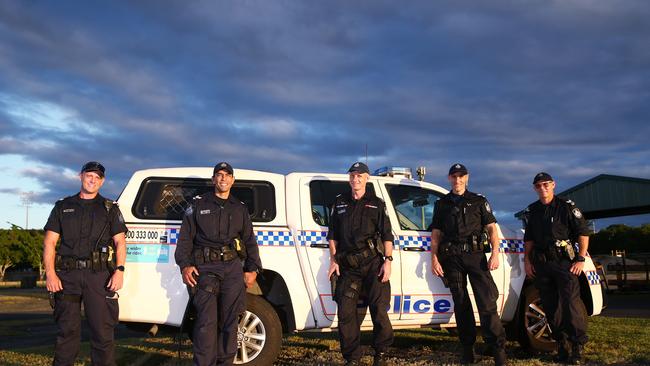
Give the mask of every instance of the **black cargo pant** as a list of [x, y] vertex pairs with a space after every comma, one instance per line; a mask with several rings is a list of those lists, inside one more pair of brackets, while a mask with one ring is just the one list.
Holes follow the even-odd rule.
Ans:
[[377, 256], [368, 263], [356, 269], [340, 268], [340, 276], [337, 281], [336, 300], [338, 307], [338, 330], [342, 354], [347, 361], [361, 359], [360, 336], [360, 325], [363, 319], [358, 319], [357, 313], [358, 301], [361, 295], [365, 296], [370, 312], [373, 324], [373, 347], [376, 352], [384, 352], [393, 342], [393, 330], [387, 313], [390, 301], [390, 282], [382, 283], [378, 275], [382, 262]]
[[587, 329], [586, 320], [581, 310], [583, 306], [580, 296], [580, 288], [578, 277], [569, 271], [572, 264], [568, 259], [557, 259], [549, 261], [534, 263], [535, 275], [535, 284], [539, 291], [543, 307], [552, 332], [552, 337], [557, 341], [563, 341], [567, 340], [573, 343], [584, 344], [589, 340], [586, 333]]
[[194, 365], [206, 366], [221, 365], [232, 365], [238, 349], [237, 340], [237, 328], [239, 315], [245, 311], [245, 288], [242, 263], [236, 259], [228, 262], [217, 262], [198, 266], [199, 275], [197, 291], [193, 298], [193, 303], [197, 313], [197, 317], [193, 331], [193, 349], [194, 355], [193, 359]]
[[79, 352], [81, 335], [81, 301], [84, 306], [84, 312], [90, 328], [91, 360], [93, 365], [115, 365], [114, 352], [114, 328], [118, 321], [119, 306], [116, 293], [110, 291], [106, 288], [111, 274], [107, 271], [94, 272], [89, 269], [75, 269], [67, 271], [56, 271], [63, 285], [63, 290], [55, 294], [55, 303], [54, 316], [57, 327], [57, 333], [53, 365], [73, 365]]
[[465, 346], [470, 346], [475, 343], [477, 333], [475, 323], [475, 317], [467, 287], [467, 278], [469, 278], [476, 303], [483, 336], [485, 343], [493, 347], [504, 348], [506, 341], [505, 331], [498, 315], [496, 301], [498, 297], [498, 290], [488, 268], [486, 255], [480, 251], [475, 253], [462, 253], [458, 255], [451, 255], [443, 258], [441, 262], [445, 278], [449, 285], [454, 303], [454, 310], [460, 342]]

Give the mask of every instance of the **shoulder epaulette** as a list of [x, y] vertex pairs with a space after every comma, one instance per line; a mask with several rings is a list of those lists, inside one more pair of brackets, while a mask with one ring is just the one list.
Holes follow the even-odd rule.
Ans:
[[570, 199], [566, 199], [566, 201], [565, 199], [566, 203], [572, 206], [575, 206], [575, 202]]
[[193, 197], [193, 200], [198, 200], [202, 199], [202, 196], [201, 195], [197, 195]]

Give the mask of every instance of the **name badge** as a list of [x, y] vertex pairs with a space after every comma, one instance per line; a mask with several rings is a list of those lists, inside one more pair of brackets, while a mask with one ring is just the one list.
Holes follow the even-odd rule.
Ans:
[[211, 210], [209, 209], [205, 209], [207, 210], [200, 210], [200, 214], [202, 215], [206, 214], [210, 214], [211, 212]]
[[379, 207], [372, 205], [366, 204], [365, 207], [372, 208], [378, 209], [377, 208]]
[[71, 213], [75, 211], [75, 209], [73, 208], [68, 208], [70, 209], [65, 209], [61, 212], [66, 213]]

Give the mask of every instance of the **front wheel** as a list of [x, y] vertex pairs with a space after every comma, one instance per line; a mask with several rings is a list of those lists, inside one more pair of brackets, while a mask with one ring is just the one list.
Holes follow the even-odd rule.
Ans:
[[238, 342], [238, 350], [234, 362], [236, 364], [255, 366], [262, 365], [270, 365], [274, 363], [278, 356], [280, 350], [282, 338], [282, 327], [278, 316], [274, 309], [266, 300], [261, 297], [246, 293], [246, 311], [241, 315], [239, 319], [237, 340]]

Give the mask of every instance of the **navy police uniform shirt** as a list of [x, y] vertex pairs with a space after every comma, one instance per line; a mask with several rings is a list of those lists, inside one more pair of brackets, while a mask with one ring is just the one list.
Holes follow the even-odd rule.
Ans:
[[588, 236], [590, 233], [587, 223], [580, 210], [576, 207], [574, 202], [560, 197], [555, 196], [548, 205], [542, 204], [539, 200], [528, 206], [525, 213], [527, 217], [525, 230], [524, 241], [532, 241], [537, 245], [554, 245], [556, 240], [567, 240], [576, 241], [579, 236]]
[[487, 200], [484, 196], [466, 190], [463, 195], [457, 195], [452, 192], [450, 192], [437, 201], [435, 205], [431, 228], [440, 230], [443, 234], [443, 242], [455, 242], [467, 240], [472, 234], [476, 235], [480, 234], [484, 226], [492, 223], [496, 223], [497, 221]]
[[193, 203], [187, 209], [183, 219], [175, 256], [176, 262], [181, 269], [193, 264], [192, 252], [194, 247], [210, 247], [218, 249], [224, 246], [230, 245], [235, 238], [239, 238], [246, 248], [247, 256], [244, 265], [244, 271], [249, 272], [263, 269], [255, 236], [253, 231], [253, 227], [247, 207], [244, 203], [236, 199], [231, 193], [226, 201], [216, 196], [214, 192], [208, 192], [195, 198]]
[[337, 249], [342, 252], [351, 252], [357, 250], [368, 248], [367, 240], [375, 238], [376, 234], [381, 239], [382, 243], [375, 243], [382, 246], [384, 242], [394, 240], [391, 230], [391, 225], [389, 219], [386, 214], [386, 207], [384, 202], [373, 193], [367, 191], [358, 201], [353, 199], [351, 193], [343, 194], [338, 196], [332, 208], [327, 239], [337, 241]]
[[[93, 199], [83, 199], [77, 194], [57, 201], [43, 230], [59, 233], [62, 243], [57, 251], [59, 255], [66, 257], [74, 257], [80, 259], [90, 259], [93, 250], [104, 227], [108, 223], [105, 231], [98, 244], [98, 248], [112, 242], [111, 238], [116, 234], [128, 232], [121, 213], [116, 203], [103, 197], [99, 194]], [[112, 206], [110, 218], [108, 209]]]

